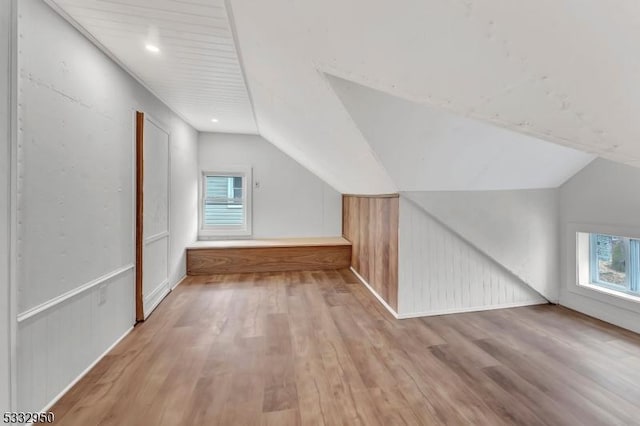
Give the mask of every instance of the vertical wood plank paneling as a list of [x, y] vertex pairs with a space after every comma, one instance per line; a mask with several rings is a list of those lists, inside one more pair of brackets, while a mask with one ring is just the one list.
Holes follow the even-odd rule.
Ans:
[[[395, 280], [401, 284], [396, 293], [398, 299], [396, 303], [399, 315], [404, 316], [459, 312], [509, 306], [542, 303], [546, 300], [523, 282], [508, 272], [503, 267], [433, 219], [412, 203], [401, 199], [399, 211], [399, 228], [402, 234], [398, 237], [402, 256], [400, 269], [395, 269], [401, 276]], [[390, 258], [395, 257], [390, 252]]]
[[393, 309], [397, 311], [398, 299], [398, 236], [399, 200], [397, 195], [371, 196], [343, 195], [343, 236], [352, 242], [352, 267], [367, 281], [380, 297], [388, 303]]
[[[135, 274], [131, 271], [117, 277], [106, 283], [107, 299], [106, 304], [98, 305], [98, 287], [94, 288], [20, 323], [18, 331], [18, 348], [19, 368], [18, 407], [20, 411], [38, 411], [47, 406], [58, 393], [73, 381], [112, 344], [131, 327], [132, 319], [133, 290], [131, 285]], [[115, 314], [124, 306], [128, 308], [125, 316]]]
[[370, 255], [370, 213], [369, 198], [358, 198], [358, 216], [356, 219], [359, 226], [359, 237], [361, 245], [360, 250], [360, 272], [367, 282], [371, 282], [370, 269], [369, 271]]
[[[384, 249], [387, 236], [384, 232], [383, 217], [384, 212], [382, 203], [380, 199], [369, 198], [369, 208], [371, 213], [370, 230], [370, 235], [377, 236], [372, 238], [371, 245], [373, 248], [373, 252], [370, 258], [369, 273], [373, 282], [388, 282], [384, 272], [388, 270], [382, 266], [389, 260], [384, 258]], [[383, 287], [381, 297], [385, 300], [389, 300], [388, 287]]]
[[388, 282], [394, 284], [393, 291], [389, 291], [389, 304], [397, 310], [398, 302], [398, 256], [399, 214], [399, 198], [389, 198], [385, 204], [388, 210], [385, 216], [389, 218], [385, 222], [387, 223], [389, 231], [388, 238], [389, 244], [387, 245], [388, 253], [388, 260], [386, 260], [388, 266], [386, 270], [388, 274]]

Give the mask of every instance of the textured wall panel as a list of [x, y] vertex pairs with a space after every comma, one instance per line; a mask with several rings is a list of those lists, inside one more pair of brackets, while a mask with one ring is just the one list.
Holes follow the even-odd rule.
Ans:
[[10, 148], [11, 140], [10, 136], [11, 128], [9, 120], [10, 96], [10, 65], [11, 51], [10, 47], [11, 39], [11, 1], [2, 1], [0, 5], [0, 412], [10, 411], [10, 368], [9, 364], [10, 346], [10, 328], [9, 305], [10, 301], [9, 284], [9, 237], [10, 215], [9, 205], [10, 195], [9, 191], [10, 185]]
[[[132, 98], [120, 99], [118, 103], [106, 105], [103, 95], [112, 86], [119, 86], [126, 77], [89, 43], [76, 43], [81, 37], [40, 1], [29, 0], [20, 4], [22, 16], [20, 20], [20, 128], [18, 162], [19, 241], [18, 250], [19, 311], [23, 311], [132, 262], [133, 245], [132, 154]], [[86, 92], [77, 91], [78, 86], [86, 87]], [[95, 73], [106, 61], [108, 66]], [[94, 72], [87, 74], [88, 68], [94, 68]], [[70, 88], [74, 79], [77, 87]]]
[[197, 133], [40, 0], [19, 1], [19, 93], [18, 206], [18, 261], [17, 282], [20, 313], [25, 314], [19, 324], [18, 407], [24, 411], [40, 410], [134, 323], [133, 272], [128, 269], [104, 283], [90, 287], [97, 279], [134, 263], [133, 236], [133, 186], [134, 110], [143, 110], [169, 130], [171, 150], [179, 153], [171, 167], [181, 172], [172, 175], [171, 187], [179, 196], [170, 206], [176, 213], [169, 216], [172, 224], [177, 223], [174, 241], [171, 245], [171, 287], [184, 275], [184, 246], [196, 238], [195, 210]]

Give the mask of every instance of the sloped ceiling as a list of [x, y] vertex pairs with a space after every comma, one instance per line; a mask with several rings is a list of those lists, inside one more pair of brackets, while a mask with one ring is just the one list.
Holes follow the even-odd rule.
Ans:
[[[640, 4], [635, 0], [621, 0], [613, 3], [593, 0], [542, 0], [524, 3], [502, 0], [332, 0], [314, 1], [266, 0], [45, 0], [56, 3], [173, 108], [199, 130], [245, 133], [257, 132], [340, 191], [350, 193], [391, 193], [406, 185], [406, 176], [399, 178], [372, 136], [373, 128], [389, 131], [398, 123], [365, 126], [352, 107], [345, 108], [327, 78], [327, 73], [424, 106], [424, 110], [445, 111], [640, 168], [640, 121], [635, 118], [640, 106], [640, 56], [634, 54], [640, 34]], [[537, 161], [552, 159], [548, 177], [531, 176], [530, 168], [520, 168], [522, 175], [510, 188], [553, 186], [580, 165], [579, 156], [539, 143]], [[484, 163], [490, 173], [477, 179], [479, 189], [491, 188], [501, 172], [507, 180], [521, 163], [512, 155]], [[517, 138], [525, 158], [534, 150], [533, 139]], [[161, 54], [153, 56], [143, 49], [148, 40], [159, 42]], [[468, 175], [454, 188], [473, 189]], [[405, 166], [405, 174], [420, 174], [413, 164]], [[432, 182], [428, 187], [410, 189], [435, 189], [443, 186]]]
[[594, 159], [594, 155], [545, 141], [479, 121], [459, 116], [431, 106], [408, 101], [335, 77], [327, 76], [332, 86], [400, 191], [447, 191], [557, 188]]
[[386, 192], [397, 188], [366, 143], [328, 83], [324, 73], [329, 73], [400, 97], [573, 148], [640, 167], [640, 122], [635, 117], [640, 105], [640, 87], [637, 83], [640, 56], [632, 54], [640, 37], [640, 2], [626, 0], [613, 3], [590, 0], [542, 0], [534, 2], [449, 0], [329, 0], [313, 2], [230, 0], [248, 83], [253, 99], [260, 133], [342, 192]]
[[[200, 131], [257, 133], [252, 107], [245, 83], [224, 1], [216, 0], [47, 0], [52, 6], [59, 8], [89, 33], [170, 107]], [[156, 46], [161, 50], [155, 53], [146, 50], [147, 43]]]

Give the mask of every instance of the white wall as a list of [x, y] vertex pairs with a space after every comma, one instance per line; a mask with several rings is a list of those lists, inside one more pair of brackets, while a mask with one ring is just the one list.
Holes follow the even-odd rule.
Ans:
[[11, 1], [2, 1], [0, 5], [0, 413], [10, 410], [10, 320], [9, 303], [10, 299], [9, 286], [9, 241], [10, 213], [9, 204], [10, 196], [9, 192], [10, 184], [10, 150], [11, 140], [9, 115], [10, 111], [11, 45]]
[[407, 192], [402, 194], [415, 202], [440, 221], [552, 302], [558, 302], [559, 262], [559, 206], [557, 189], [537, 189], [535, 190], [425, 192]]
[[593, 155], [452, 113], [427, 104], [413, 102], [336, 77], [328, 76], [328, 80], [353, 120], [367, 140], [387, 172], [400, 191], [466, 191], [556, 188], [594, 159]]
[[[18, 159], [18, 254], [17, 275], [19, 319], [18, 332], [18, 408], [23, 411], [41, 410], [134, 324], [134, 203], [133, 184], [134, 110], [141, 110], [152, 116], [171, 132], [172, 192], [176, 197], [172, 204], [172, 286], [184, 273], [184, 256], [180, 248], [195, 238], [196, 138], [198, 134], [40, 0], [20, 0], [19, 5], [19, 115], [20, 125]], [[104, 287], [107, 303], [99, 304], [99, 287]]]
[[547, 302], [547, 301], [516, 276], [437, 220], [416, 203], [401, 194], [400, 203], [399, 228], [399, 279], [398, 316], [403, 317], [433, 315], [527, 305]]
[[640, 304], [605, 294], [576, 285], [575, 240], [577, 231], [610, 233], [629, 236], [640, 236], [640, 197], [637, 192], [640, 187], [640, 169], [602, 159], [598, 159], [567, 182], [560, 190], [562, 253], [561, 251], [562, 281], [560, 296], [560, 304], [598, 318], [635, 331], [640, 333]]
[[185, 247], [197, 240], [198, 174], [197, 151], [198, 147], [198, 132], [185, 122], [173, 117], [170, 136], [171, 164], [170, 217], [170, 228], [171, 232], [169, 266], [170, 273], [169, 278], [171, 286], [175, 287], [186, 274], [186, 254]]
[[213, 133], [201, 133], [198, 146], [199, 167], [201, 171], [215, 171], [217, 167], [228, 165], [251, 166], [253, 171], [253, 238], [340, 236], [342, 216], [341, 195], [324, 182], [260, 136]]

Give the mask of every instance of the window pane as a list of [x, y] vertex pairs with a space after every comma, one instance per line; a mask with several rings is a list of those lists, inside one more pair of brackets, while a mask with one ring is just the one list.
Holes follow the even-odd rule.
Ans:
[[205, 202], [204, 215], [204, 222], [205, 226], [219, 226], [242, 225], [244, 224], [244, 206], [240, 203], [229, 203]]
[[594, 241], [595, 257], [597, 262], [596, 266], [596, 281], [616, 285], [626, 286], [627, 280], [627, 267], [626, 263], [627, 257], [627, 251], [625, 238], [614, 236], [599, 234], [594, 234]]
[[206, 180], [205, 184], [206, 188], [206, 198], [229, 198], [229, 187], [232, 186], [233, 177], [229, 176], [206, 176]]
[[[245, 216], [244, 201], [242, 197], [242, 185], [243, 177], [239, 176], [227, 176], [207, 175], [205, 178], [205, 196], [203, 214], [203, 219], [204, 225], [208, 227], [225, 226], [244, 226]], [[236, 185], [239, 185], [239, 189], [236, 189]]]
[[640, 293], [640, 240], [630, 239], [630, 257], [629, 274], [630, 290], [635, 293]]
[[236, 198], [242, 198], [243, 177], [234, 177], [233, 180], [233, 197]]
[[577, 284], [581, 286], [604, 289], [606, 293], [617, 293], [628, 296], [640, 296], [640, 239], [606, 234], [602, 234], [578, 232], [576, 236], [576, 252]]

